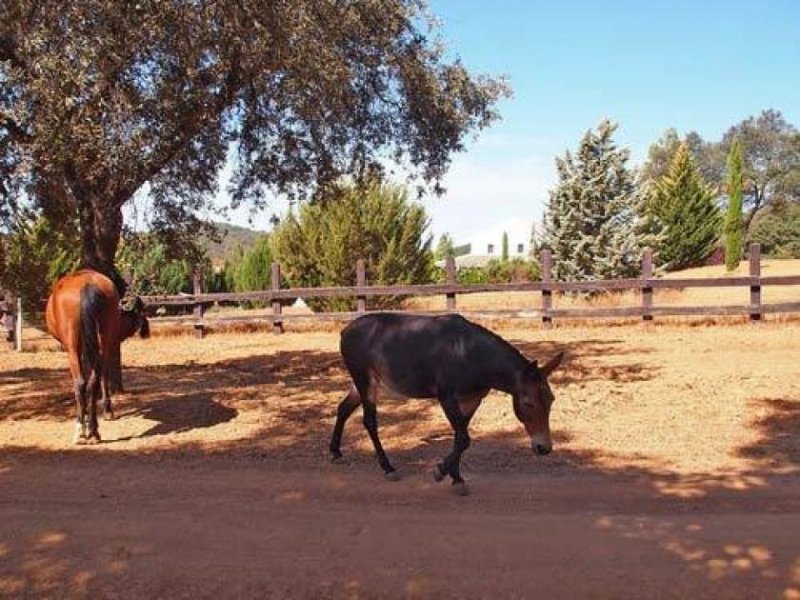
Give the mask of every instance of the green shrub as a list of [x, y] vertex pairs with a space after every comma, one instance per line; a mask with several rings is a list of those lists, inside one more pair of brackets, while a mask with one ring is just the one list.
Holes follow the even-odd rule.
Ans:
[[[426, 234], [428, 219], [423, 207], [419, 203], [410, 202], [406, 190], [398, 186], [370, 183], [363, 187], [338, 186], [327, 198], [302, 204], [297, 215], [289, 214], [276, 229], [273, 235], [273, 249], [285, 275], [292, 286], [307, 287], [332, 286], [354, 286], [356, 279], [356, 260], [365, 259], [367, 280], [372, 285], [428, 284], [433, 278], [433, 261], [430, 236]], [[311, 308], [319, 311], [354, 310], [355, 298], [306, 299]], [[395, 308], [401, 305], [402, 297], [378, 297], [367, 300], [371, 309]]]

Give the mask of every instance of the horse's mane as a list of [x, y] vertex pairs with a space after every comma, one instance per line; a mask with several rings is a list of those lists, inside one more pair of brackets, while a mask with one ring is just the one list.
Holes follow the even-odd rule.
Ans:
[[467, 322], [473, 327], [481, 331], [497, 345], [508, 351], [517, 357], [526, 364], [530, 362], [515, 346], [494, 332], [472, 321], [464, 319]]

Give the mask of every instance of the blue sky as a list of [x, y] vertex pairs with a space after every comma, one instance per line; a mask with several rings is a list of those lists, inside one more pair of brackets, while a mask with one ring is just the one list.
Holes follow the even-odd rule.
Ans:
[[[515, 96], [499, 105], [503, 120], [484, 132], [455, 159], [445, 183], [449, 192], [442, 198], [426, 199], [434, 233], [450, 232], [459, 241], [500, 221], [516, 218], [539, 220], [550, 188], [555, 182], [554, 157], [575, 146], [583, 133], [606, 116], [618, 122], [617, 142], [631, 149], [634, 165], [641, 162], [649, 146], [670, 126], [683, 133], [694, 129], [707, 139], [718, 139], [729, 126], [768, 107], [780, 110], [789, 121], [800, 127], [800, 0], [707, 1], [562, 0], [536, 1], [430, 0], [431, 11], [442, 21], [442, 34], [452, 54], [459, 56], [471, 71], [507, 76]], [[263, 226], [265, 215], [255, 219], [255, 224]], [[279, 200], [274, 207], [280, 212], [283, 206]], [[241, 212], [232, 219], [242, 223]]]

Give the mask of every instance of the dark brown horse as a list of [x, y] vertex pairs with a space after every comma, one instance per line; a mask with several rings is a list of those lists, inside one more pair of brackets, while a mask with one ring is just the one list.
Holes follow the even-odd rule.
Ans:
[[407, 398], [437, 398], [455, 433], [453, 449], [434, 470], [434, 478], [439, 481], [449, 474], [459, 494], [468, 491], [460, 472], [460, 457], [470, 444], [468, 426], [476, 410], [492, 388], [511, 394], [515, 414], [530, 437], [532, 450], [539, 455], [547, 454], [552, 450], [549, 416], [554, 397], [547, 378], [562, 363], [563, 353], [557, 355], [541, 366], [535, 361], [529, 361], [510, 344], [492, 332], [457, 315], [431, 317], [385, 313], [376, 313], [358, 318], [342, 331], [340, 349], [353, 383], [350, 391], [339, 407], [330, 445], [333, 461], [341, 458], [340, 444], [345, 423], [356, 408], [362, 405], [364, 425], [373, 443], [379, 463], [389, 479], [397, 479], [395, 469], [384, 451], [378, 435], [376, 405], [382, 395]]
[[73, 380], [77, 411], [77, 421], [74, 441], [78, 444], [92, 444], [100, 441], [96, 411], [97, 397], [102, 393], [106, 418], [113, 418], [109, 385], [109, 373], [112, 358], [118, 350], [122, 341], [139, 331], [142, 338], [149, 337], [149, 326], [141, 299], [137, 297], [120, 306], [120, 298], [114, 283], [106, 276], [90, 269], [83, 269], [59, 279], [54, 285], [47, 303], [46, 318], [48, 330], [62, 345], [68, 354], [70, 372]]

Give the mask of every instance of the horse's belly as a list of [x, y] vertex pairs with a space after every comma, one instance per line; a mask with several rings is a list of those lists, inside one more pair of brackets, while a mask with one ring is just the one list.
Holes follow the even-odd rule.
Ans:
[[436, 397], [435, 385], [427, 385], [423, 382], [397, 381], [392, 380], [385, 377], [381, 377], [376, 374], [372, 377], [371, 384], [374, 389], [373, 395], [383, 400], [404, 400], [410, 398], [432, 398]]

